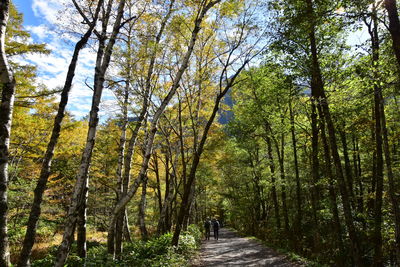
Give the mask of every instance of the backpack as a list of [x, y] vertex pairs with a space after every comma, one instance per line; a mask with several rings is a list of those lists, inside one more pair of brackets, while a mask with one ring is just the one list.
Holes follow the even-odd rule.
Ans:
[[207, 221], [204, 223], [204, 227], [207, 229], [209, 229], [211, 225], [210, 221]]
[[214, 221], [213, 226], [213, 228], [218, 230], [220, 226], [220, 225], [218, 221]]

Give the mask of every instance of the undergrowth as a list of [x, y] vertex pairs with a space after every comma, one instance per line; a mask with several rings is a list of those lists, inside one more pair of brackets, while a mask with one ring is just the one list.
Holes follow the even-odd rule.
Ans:
[[[81, 259], [75, 254], [76, 249], [72, 247], [72, 251], [67, 260], [65, 266], [70, 267], [86, 266], [89, 267], [122, 267], [135, 266], [139, 267], [144, 266], [148, 267], [169, 266], [174, 267], [189, 266], [189, 261], [200, 245], [201, 233], [198, 227], [194, 225], [190, 225], [187, 231], [183, 232], [180, 237], [178, 246], [176, 247], [171, 245], [172, 239], [172, 234], [168, 233], [158, 237], [146, 241], [136, 240], [130, 243], [125, 243], [120, 259], [113, 259], [107, 252], [107, 248], [105, 244], [95, 243], [88, 244], [88, 251], [86, 260]], [[45, 258], [32, 262], [32, 267], [48, 267], [53, 266], [56, 252], [55, 246]]]

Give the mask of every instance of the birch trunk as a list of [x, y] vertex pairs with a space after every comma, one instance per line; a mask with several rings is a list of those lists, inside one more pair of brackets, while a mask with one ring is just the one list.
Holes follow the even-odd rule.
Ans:
[[8, 182], [8, 173], [9, 151], [10, 136], [15, 92], [15, 79], [11, 68], [8, 63], [7, 57], [5, 51], [5, 44], [6, 26], [8, 22], [10, 2], [9, 0], [2, 0], [0, 3], [0, 87], [2, 95], [1, 97], [0, 112], [0, 266], [8, 267], [10, 264], [10, 259], [8, 239], [7, 228], [7, 224], [8, 202], [7, 198]]
[[[121, 198], [124, 192], [123, 170], [125, 162], [124, 163], [124, 158], [126, 142], [126, 134], [128, 122], [128, 111], [129, 89], [131, 76], [130, 63], [128, 63], [127, 72], [127, 77], [124, 93], [124, 100], [122, 106], [122, 120], [121, 133], [118, 152], [118, 162], [116, 171], [117, 185], [117, 201]], [[116, 245], [116, 254], [119, 255], [122, 251], [122, 242], [124, 227], [124, 221], [127, 211], [120, 213], [116, 223], [115, 241]], [[128, 38], [128, 43], [130, 46], [130, 35]], [[130, 52], [127, 53], [130, 55]], [[127, 60], [130, 61], [130, 59]]]
[[103, 0], [100, 0], [97, 6], [93, 21], [87, 31], [75, 46], [74, 52], [70, 63], [65, 83], [62, 92], [58, 110], [54, 121], [52, 133], [44, 157], [38, 182], [34, 191], [34, 198], [28, 220], [26, 234], [23, 243], [22, 249], [19, 256], [18, 266], [21, 267], [29, 266], [29, 259], [36, 235], [37, 225], [41, 212], [41, 205], [43, 198], [43, 194], [46, 188], [47, 181], [50, 174], [50, 170], [55, 148], [56, 147], [61, 130], [61, 126], [65, 113], [65, 109], [68, 102], [68, 97], [72, 86], [72, 82], [74, 77], [80, 51], [81, 51], [88, 41], [97, 22], [98, 16]]
[[[125, 4], [125, 0], [121, 0], [118, 5], [118, 9], [111, 36], [106, 46], [103, 39], [100, 40], [96, 64], [94, 82], [94, 92], [92, 100], [92, 105], [89, 118], [89, 126], [85, 148], [83, 152], [81, 162], [77, 176], [77, 180], [75, 185], [71, 202], [65, 224], [65, 228], [62, 242], [58, 250], [55, 266], [59, 267], [63, 266], [68, 255], [71, 245], [71, 240], [74, 233], [74, 227], [76, 224], [80, 209], [84, 208], [87, 193], [85, 189], [88, 185], [88, 174], [91, 157], [95, 141], [97, 127], [99, 118], [98, 119], [99, 106], [104, 85], [105, 74], [109, 65], [115, 41], [120, 29]], [[106, 18], [103, 18], [103, 33], [106, 33], [107, 26], [108, 22]], [[107, 7], [107, 11], [111, 11], [111, 8], [113, 1], [110, 1]]]
[[130, 242], [132, 242], [130, 230], [129, 225], [128, 214], [126, 209], [125, 208], [124, 224], [124, 237], [125, 241]]
[[87, 253], [86, 238], [87, 230], [86, 226], [87, 216], [87, 208], [88, 186], [88, 180], [87, 178], [84, 188], [84, 198], [83, 203], [79, 209], [78, 214], [76, 230], [77, 230], [77, 255], [82, 259], [86, 258]]

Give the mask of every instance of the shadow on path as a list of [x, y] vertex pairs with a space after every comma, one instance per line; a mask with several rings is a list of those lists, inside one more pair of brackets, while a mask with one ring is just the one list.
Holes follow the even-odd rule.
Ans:
[[273, 250], [264, 246], [255, 240], [251, 240], [246, 238], [240, 237], [234, 232], [224, 228], [220, 230], [219, 236], [219, 240], [215, 240], [213, 236], [211, 236], [209, 241], [203, 241], [199, 261], [193, 265], [194, 267], [217, 266], [265, 266], [288, 267], [294, 267], [299, 265], [292, 263], [285, 259], [285, 257], [277, 253]]

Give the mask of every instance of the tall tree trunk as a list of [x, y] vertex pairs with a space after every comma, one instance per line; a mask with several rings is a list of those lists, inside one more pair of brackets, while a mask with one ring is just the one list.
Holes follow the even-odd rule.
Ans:
[[[178, 122], [179, 130], [179, 135], [178, 133], [179, 140], [180, 146], [179, 144], [180, 150], [181, 161], [182, 169], [182, 177], [184, 186], [186, 184], [187, 170], [187, 164], [185, 154], [184, 134], [183, 130], [182, 113], [182, 103], [180, 98], [178, 98], [178, 118], [179, 124]], [[194, 132], [194, 144], [196, 144], [197, 140], [196, 132]]]
[[[284, 221], [284, 229], [286, 234], [289, 239], [293, 238], [292, 237], [289, 232], [289, 225], [288, 210], [287, 206], [286, 189], [285, 173], [284, 164], [284, 160], [285, 153], [284, 149], [285, 139], [284, 132], [283, 134], [282, 132], [280, 140], [281, 138], [280, 147], [278, 141], [274, 140], [275, 145], [278, 157], [279, 169], [280, 169], [281, 189], [282, 206]], [[272, 136], [272, 132], [271, 130], [271, 134]]]
[[[160, 222], [164, 223], [166, 221], [161, 221], [162, 214], [164, 209], [166, 210], [163, 212], [167, 213], [169, 205], [166, 208], [165, 206], [165, 202], [167, 198], [171, 188], [173, 188], [174, 184], [174, 182], [171, 177], [171, 180], [170, 177], [170, 168], [169, 164], [170, 160], [169, 156], [168, 151], [165, 151], [165, 160], [164, 164], [165, 172], [165, 184], [164, 203], [162, 206], [162, 210], [160, 213], [160, 220], [158, 226], [158, 231], [159, 235], [160, 233], [164, 234], [165, 233], [164, 230], [165, 225], [163, 223], [163, 227], [160, 228]], [[172, 195], [171, 198], [172, 200]]]
[[[372, 159], [371, 172], [372, 174], [368, 190], [367, 208], [367, 212], [369, 213], [373, 213], [374, 211], [373, 210], [375, 206], [375, 199], [374, 195], [376, 194], [376, 183], [377, 157], [376, 146], [374, 146], [372, 153]], [[371, 138], [371, 142], [374, 143], [376, 138], [375, 133], [375, 126], [372, 122], [371, 125], [370, 130]], [[375, 121], [375, 111], [373, 106], [372, 109], [372, 115], [371, 117], [372, 121]]]
[[9, 142], [10, 144], [10, 138], [14, 99], [16, 82], [11, 68], [8, 63], [8, 62], [5, 50], [5, 42], [6, 28], [9, 16], [10, 0], [1, 0], [0, 3], [0, 85], [2, 96], [1, 95], [0, 114], [0, 266], [8, 267], [10, 264], [10, 259], [8, 239], [7, 228], [8, 200], [7, 198], [8, 182]]
[[[84, 149], [71, 202], [65, 224], [65, 228], [62, 242], [58, 250], [55, 265], [57, 267], [63, 266], [68, 255], [71, 245], [71, 236], [73, 236], [74, 227], [77, 221], [79, 213], [79, 209], [83, 209], [85, 204], [88, 184], [88, 172], [95, 140], [97, 127], [99, 118], [98, 117], [99, 106], [104, 85], [105, 75], [109, 65], [114, 45], [121, 26], [121, 23], [125, 4], [125, 0], [121, 0], [118, 5], [118, 9], [111, 36], [106, 46], [105, 44], [105, 40], [100, 38], [95, 70], [94, 85], [94, 92], [92, 100], [92, 105], [89, 118], [89, 126], [85, 149]], [[103, 38], [107, 32], [108, 21], [107, 16], [103, 20], [103, 30], [102, 34]], [[106, 15], [111, 13], [111, 8], [114, 1], [110, 1], [107, 7]]]
[[395, 239], [396, 259], [397, 265], [400, 266], [400, 210], [399, 203], [398, 199], [396, 195], [396, 188], [395, 179], [392, 167], [392, 162], [388, 138], [388, 133], [387, 129], [385, 112], [384, 107], [383, 97], [381, 96], [382, 101], [381, 104], [381, 116], [383, 139], [383, 146], [385, 158], [387, 174], [389, 183], [389, 192], [390, 200], [392, 204], [392, 208], [394, 216], [395, 232]]
[[[163, 234], [167, 232], [169, 228], [168, 225], [168, 210], [172, 201], [174, 193], [174, 185], [173, 176], [170, 177], [170, 178], [166, 180], [166, 186], [164, 203], [163, 203], [158, 224], [157, 231], [159, 235]], [[168, 176], [167, 173], [166, 176]]]
[[378, 31], [378, 22], [376, 6], [375, 3], [372, 8], [372, 20], [371, 24], [367, 24], [369, 33], [371, 38], [372, 57], [371, 64], [373, 66], [374, 86], [374, 112], [375, 128], [374, 130], [376, 157], [375, 179], [376, 183], [374, 214], [374, 231], [373, 235], [374, 243], [374, 266], [383, 266], [382, 237], [382, 213], [383, 191], [383, 170], [384, 166], [383, 159], [383, 149], [381, 113], [381, 107], [382, 103], [381, 96], [381, 92], [382, 88], [378, 85], [380, 79], [379, 75], [379, 71], [377, 68], [379, 61], [379, 56], [380, 50]]
[[254, 211], [254, 215], [255, 215], [253, 220], [254, 225], [252, 228], [253, 234], [258, 231], [258, 226], [261, 220], [262, 216], [262, 201], [261, 190], [260, 179], [261, 175], [260, 174], [257, 170], [259, 167], [260, 162], [259, 157], [259, 148], [256, 148], [256, 150], [254, 154], [250, 152], [248, 152], [250, 159], [250, 165], [252, 169], [253, 175], [252, 181], [254, 186], [253, 195], [254, 199], [252, 202]]
[[388, 13], [389, 23], [389, 30], [391, 34], [393, 43], [393, 47], [398, 64], [399, 70], [400, 68], [400, 23], [397, 6], [396, 0], [385, 0], [384, 4], [386, 9]]
[[43, 194], [46, 188], [47, 182], [50, 174], [50, 170], [55, 148], [58, 142], [61, 130], [61, 126], [65, 113], [65, 109], [68, 102], [68, 98], [77, 65], [79, 54], [88, 41], [97, 22], [98, 16], [103, 0], [100, 0], [97, 6], [93, 21], [90, 25], [89, 28], [82, 38], [76, 43], [73, 55], [69, 67], [65, 83], [62, 92], [58, 110], [54, 121], [52, 133], [42, 163], [40, 175], [34, 193], [34, 198], [28, 220], [26, 234], [23, 243], [22, 249], [19, 256], [18, 267], [24, 267], [29, 265], [29, 259], [36, 235], [37, 225], [41, 212], [41, 205], [43, 198]]
[[289, 239], [291, 239], [292, 238], [289, 232], [289, 220], [287, 204], [286, 189], [286, 181], [284, 164], [285, 156], [284, 145], [285, 147], [285, 136], [283, 132], [281, 135], [281, 156], [279, 160], [281, 180], [282, 186], [281, 190], [282, 198], [282, 205], [284, 217], [285, 228], [286, 234], [289, 234]]
[[320, 176], [319, 174], [320, 170], [318, 154], [319, 132], [317, 114], [315, 99], [311, 97], [311, 121], [312, 135], [311, 139], [312, 144], [311, 159], [311, 174], [312, 178], [311, 193], [311, 201], [313, 220], [314, 225], [313, 234], [313, 247], [314, 251], [319, 250], [320, 244], [320, 234], [318, 212], [320, 209], [320, 188], [319, 184]]
[[344, 175], [338, 150], [336, 137], [335, 130], [327, 102], [326, 96], [324, 96], [322, 101], [326, 103], [322, 105], [322, 120], [326, 120], [329, 136], [329, 140], [332, 151], [333, 160], [336, 170], [336, 174], [342, 199], [344, 215], [345, 215], [345, 222], [348, 229], [350, 239], [351, 243], [352, 253], [354, 261], [354, 266], [363, 266], [359, 244], [358, 238], [352, 215], [352, 210], [350, 200], [345, 182]]
[[87, 179], [84, 188], [85, 186], [84, 193], [85, 197], [84, 198], [83, 203], [79, 209], [78, 214], [76, 230], [77, 230], [77, 254], [81, 259], [85, 259], [87, 254], [86, 238], [87, 230], [86, 226], [87, 216], [87, 206], [88, 188], [88, 184], [89, 180]]
[[[273, 153], [272, 138], [272, 132], [270, 124], [268, 120], [264, 119], [263, 122], [263, 127], [266, 134], [264, 138], [267, 144], [267, 149], [268, 163], [271, 173], [271, 190], [272, 198], [274, 206], [274, 212], [276, 223], [278, 233], [281, 229], [281, 224], [279, 207], [278, 196], [276, 186], [276, 180], [275, 171], [276, 167], [275, 165]], [[258, 100], [258, 97], [255, 91], [253, 89], [253, 94], [257, 102], [258, 107], [261, 109], [263, 108]], [[268, 134], [270, 132], [271, 136]], [[279, 150], [279, 147], [276, 148]]]
[[188, 204], [188, 211], [186, 215], [185, 216], [183, 223], [183, 229], [186, 230], [187, 230], [187, 228], [190, 223], [190, 217], [193, 210], [193, 208], [195, 197], [195, 186], [196, 182], [195, 180], [192, 184], [189, 197]]
[[[296, 245], [297, 247], [300, 240], [301, 242], [302, 230], [302, 206], [301, 185], [299, 171], [298, 159], [297, 150], [297, 141], [295, 131], [295, 124], [294, 120], [295, 120], [294, 114], [292, 106], [292, 100], [290, 100], [289, 103], [290, 120], [291, 128], [291, 133], [293, 152], [295, 172], [296, 188], [296, 204], [297, 210], [295, 227], [296, 227], [295, 231], [296, 241]], [[297, 250], [300, 248], [296, 248]]]
[[127, 209], [125, 209], [124, 224], [124, 240], [127, 242], [132, 242], [131, 234], [129, 226], [129, 222]]
[[156, 197], [157, 195], [159, 213], [161, 214], [162, 208], [162, 196], [161, 189], [160, 172], [158, 162], [158, 157], [156, 153], [154, 153], [153, 156], [153, 161], [154, 171], [156, 178]]
[[[117, 201], [121, 198], [124, 192], [124, 186], [123, 171], [125, 163], [124, 160], [126, 141], [126, 134], [128, 123], [128, 114], [129, 90], [131, 82], [131, 70], [130, 57], [131, 53], [130, 49], [131, 41], [130, 31], [129, 31], [127, 43], [128, 43], [128, 61], [127, 65], [125, 85], [123, 97], [122, 108], [122, 119], [121, 132], [118, 150], [118, 162], [116, 171], [117, 187]], [[124, 228], [124, 224], [125, 218], [127, 212], [126, 210], [120, 213], [116, 223], [115, 242], [116, 246], [116, 255], [120, 255], [122, 251], [122, 244]]]
[[[335, 234], [333, 235], [337, 238], [336, 241], [336, 245], [335, 249], [339, 249], [339, 255], [336, 263], [340, 266], [344, 266], [344, 256], [345, 258], [344, 246], [342, 236], [342, 229], [340, 221], [338, 208], [336, 191], [334, 185], [334, 178], [332, 170], [331, 154], [329, 144], [326, 137], [325, 123], [321, 121], [321, 137], [324, 149], [325, 167], [326, 175], [329, 181], [329, 193], [331, 204], [331, 208], [333, 216]], [[319, 106], [319, 112], [323, 112]]]
[[146, 210], [146, 200], [147, 188], [147, 184], [148, 178], [147, 177], [143, 180], [142, 185], [142, 189], [141, 200], [139, 206], [139, 226], [141, 234], [142, 240], [146, 241], [148, 238], [148, 234], [145, 222]]
[[349, 193], [353, 207], [354, 208], [355, 208], [355, 204], [354, 199], [355, 201], [354, 187], [353, 182], [354, 184], [350, 160], [348, 150], [346, 134], [344, 127], [342, 128], [344, 129], [339, 130], [339, 132], [343, 148], [343, 154], [345, 165], [346, 182], [347, 182]]
[[307, 14], [310, 25], [309, 37], [311, 54], [311, 91], [314, 98], [319, 101], [319, 106], [320, 104], [322, 109], [321, 118], [321, 122], [325, 120], [329, 136], [329, 140], [336, 172], [337, 178], [342, 199], [344, 216], [345, 216], [345, 220], [351, 242], [351, 248], [355, 266], [363, 266], [358, 238], [352, 215], [352, 210], [344, 176], [342, 165], [338, 150], [335, 128], [331, 116], [328, 101], [325, 94], [321, 71], [319, 63], [317, 44], [315, 34], [315, 15], [312, 0], [306, 0], [307, 7]]
[[[187, 163], [185, 153], [184, 134], [183, 130], [182, 111], [182, 103], [181, 99], [178, 93], [178, 122], [179, 130], [178, 134], [179, 142], [179, 148], [181, 161], [182, 171], [182, 182], [185, 188], [186, 185], [187, 179]], [[192, 207], [192, 202], [194, 195], [194, 188], [192, 188], [191, 194], [190, 194], [188, 203], [189, 209], [189, 211], [185, 216], [183, 223], [183, 229], [187, 229], [187, 224], [188, 226], [189, 222], [190, 211]], [[194, 146], [194, 150], [196, 150], [197, 142], [197, 131], [193, 131], [194, 136], [193, 139]], [[193, 120], [192, 123], [193, 125]]]
[[271, 177], [272, 189], [271, 187], [272, 193], [272, 197], [274, 206], [274, 210], [277, 228], [278, 232], [280, 230], [281, 226], [280, 216], [279, 209], [279, 204], [278, 200], [276, 187], [275, 172], [275, 167], [273, 155], [272, 150], [272, 144], [269, 136], [266, 137], [267, 146], [268, 160], [271, 173]]
[[354, 135], [353, 137], [353, 162], [354, 176], [358, 187], [357, 200], [357, 209], [360, 214], [364, 214], [364, 187], [361, 178], [362, 173], [361, 166], [360, 157], [360, 153], [358, 145], [358, 141], [356, 137]]

